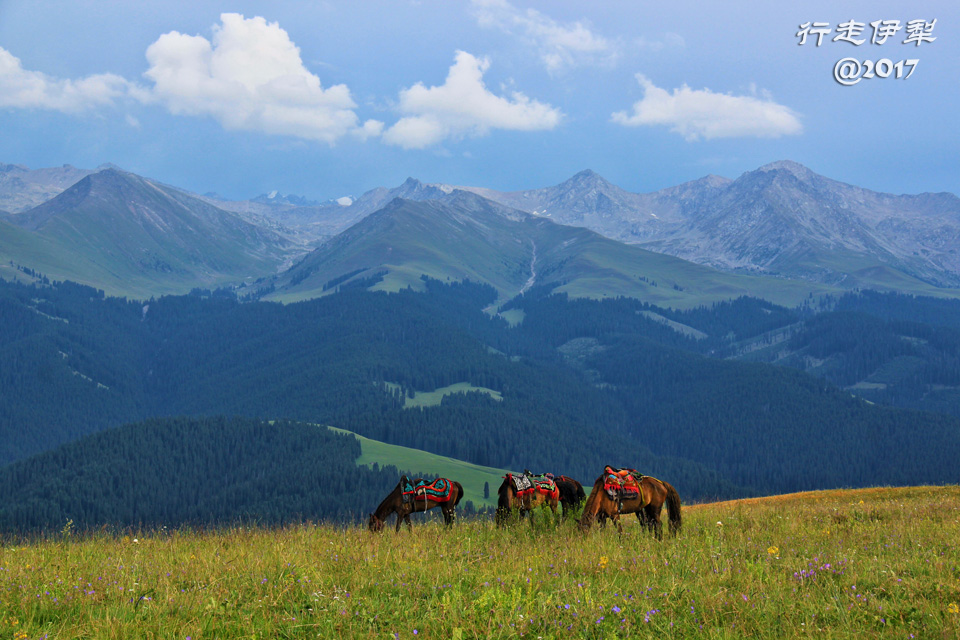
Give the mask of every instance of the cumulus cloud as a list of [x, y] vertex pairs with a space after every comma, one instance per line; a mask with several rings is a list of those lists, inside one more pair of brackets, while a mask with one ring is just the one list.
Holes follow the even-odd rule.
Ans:
[[270, 134], [294, 136], [332, 144], [347, 134], [363, 139], [381, 134], [382, 124], [372, 119], [361, 125], [348, 86], [341, 84], [324, 89], [319, 78], [303, 66], [298, 48], [278, 23], [269, 23], [262, 17], [247, 19], [241, 14], [223, 13], [220, 24], [214, 26], [212, 42], [201, 36], [192, 36], [173, 31], [163, 35], [147, 49], [146, 56], [150, 66], [144, 75], [154, 83], [152, 96], [175, 114], [212, 116], [227, 129], [259, 131]]
[[719, 138], [746, 137], [776, 138], [782, 136], [802, 133], [802, 126], [796, 113], [787, 107], [776, 103], [768, 96], [736, 96], [713, 92], [708, 89], [694, 90], [685, 85], [670, 92], [656, 86], [642, 74], [637, 74], [637, 79], [644, 91], [644, 97], [633, 105], [632, 112], [623, 111], [612, 114], [612, 121], [627, 126], [669, 126], [670, 130], [680, 134], [688, 141]]
[[383, 133], [383, 141], [406, 148], [425, 148], [446, 139], [485, 135], [492, 129], [528, 131], [553, 129], [561, 122], [562, 114], [559, 109], [531, 99], [519, 92], [513, 92], [509, 98], [498, 96], [488, 90], [483, 81], [483, 75], [489, 67], [489, 59], [478, 58], [464, 51], [458, 51], [444, 84], [427, 88], [421, 82], [400, 92], [399, 109], [405, 116]]
[[611, 64], [618, 58], [620, 44], [595, 33], [588, 24], [579, 21], [562, 25], [549, 17], [533, 9], [521, 11], [505, 0], [472, 0], [477, 21], [483, 27], [497, 28], [505, 32], [517, 35], [538, 51], [541, 60], [550, 72], [584, 64]]
[[20, 60], [0, 46], [0, 107], [33, 108], [59, 111], [73, 114], [115, 104], [117, 100], [136, 93], [135, 88], [125, 78], [112, 74], [96, 74], [75, 80], [54, 78], [43, 73], [24, 69]]

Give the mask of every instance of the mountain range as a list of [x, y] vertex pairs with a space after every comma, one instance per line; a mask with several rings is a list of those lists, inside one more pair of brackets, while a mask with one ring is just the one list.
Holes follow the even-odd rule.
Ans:
[[479, 188], [474, 191], [490, 199], [569, 225], [586, 227], [611, 238], [723, 270], [762, 273], [844, 286], [869, 286], [894, 270], [941, 288], [960, 286], [960, 198], [948, 193], [909, 195], [892, 195], [862, 189], [820, 176], [795, 162], [783, 161], [769, 164], [732, 180], [711, 176], [649, 194], [635, 194], [624, 191], [591, 171], [581, 172], [556, 187], [507, 194]]
[[960, 283], [960, 199], [950, 193], [891, 196], [827, 179], [796, 163], [781, 160], [731, 180], [713, 175], [653, 193], [635, 194], [617, 187], [592, 171], [583, 171], [557, 186], [509, 193], [484, 188], [422, 183], [412, 177], [394, 189], [376, 188], [362, 195], [319, 203], [274, 192], [241, 202], [197, 195], [108, 166], [95, 172], [68, 167], [32, 171], [17, 165], [3, 165], [0, 177], [0, 255], [0, 259], [57, 278], [71, 279], [118, 294], [142, 297], [206, 287], [246, 285], [276, 300], [292, 300], [325, 294], [333, 283], [379, 275], [376, 287], [389, 290], [418, 285], [420, 275], [455, 280], [466, 278], [494, 285], [504, 301], [532, 286], [548, 283], [575, 296], [632, 296], [662, 305], [689, 306], [749, 294], [792, 306], [809, 297], [859, 288], [954, 296]]
[[273, 274], [289, 257], [294, 244], [271, 229], [255, 225], [184, 192], [116, 169], [109, 168], [87, 175], [51, 199], [35, 207], [7, 217], [0, 240], [0, 256], [56, 277], [65, 278], [136, 297], [185, 292], [192, 288], [222, 285]]
[[[334, 426], [380, 441], [487, 466], [555, 470], [589, 480], [605, 464], [628, 465], [677, 482], [686, 500], [838, 486], [955, 482], [960, 422], [960, 292], [949, 287], [955, 277], [956, 197], [946, 193], [896, 197], [841, 185], [792, 163], [775, 163], [732, 180], [712, 176], [653, 194], [630, 194], [588, 171], [552, 188], [509, 194], [408, 180], [400, 186], [319, 204], [275, 193], [236, 203], [190, 193], [119, 169], [11, 170], [0, 232], [0, 465], [22, 460], [3, 502], [28, 478], [42, 495], [60, 495], [80, 471], [47, 479], [49, 461], [82, 456], [77, 469], [111, 470], [103, 442], [117, 452], [139, 447], [139, 426], [99, 440], [99, 430], [158, 417], [226, 415]], [[213, 435], [197, 445], [220, 460], [230, 440]], [[80, 447], [33, 459], [85, 436], [93, 438]], [[408, 398], [437, 397], [437, 404], [410, 408]], [[164, 450], [146, 446], [143, 459], [156, 461]], [[911, 294], [849, 292], [865, 287]], [[38, 512], [30, 497], [20, 512]]]

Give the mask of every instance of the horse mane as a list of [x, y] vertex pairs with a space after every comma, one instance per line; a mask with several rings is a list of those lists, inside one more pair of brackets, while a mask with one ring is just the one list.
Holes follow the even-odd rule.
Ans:
[[373, 515], [382, 521], [390, 513], [396, 510], [396, 504], [399, 499], [404, 476], [397, 484], [395, 488], [385, 497], [375, 510]]
[[581, 518], [581, 523], [584, 523], [589, 518], [595, 517], [599, 507], [596, 503], [603, 499], [603, 486], [604, 476], [600, 476], [595, 482], [592, 490], [584, 506]]

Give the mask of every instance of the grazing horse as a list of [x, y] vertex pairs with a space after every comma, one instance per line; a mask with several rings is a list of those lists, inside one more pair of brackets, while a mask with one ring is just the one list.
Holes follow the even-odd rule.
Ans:
[[[369, 517], [368, 526], [371, 531], [378, 532], [383, 530], [386, 520], [390, 514], [397, 513], [396, 532], [399, 532], [402, 522], [406, 522], [408, 529], [412, 527], [409, 513], [426, 511], [435, 507], [440, 507], [446, 524], [451, 525], [455, 518], [455, 508], [463, 496], [464, 490], [460, 483], [444, 478], [438, 478], [430, 484], [420, 478], [413, 479], [411, 483], [404, 475], [398, 484]], [[428, 490], [428, 487], [445, 486], [446, 496]], [[409, 498], [404, 500], [405, 493]]]
[[623, 534], [623, 528], [619, 518], [620, 514], [635, 513], [642, 526], [647, 526], [658, 540], [662, 539], [662, 528], [660, 517], [664, 504], [668, 506], [670, 532], [676, 536], [681, 530], [681, 503], [678, 493], [672, 485], [652, 477], [634, 475], [640, 492], [634, 496], [628, 494], [615, 498], [610, 496], [605, 488], [608, 476], [606, 472], [596, 480], [586, 503], [579, 525], [582, 530], [587, 531], [598, 515], [609, 517], [615, 522], [619, 532]]
[[565, 475], [554, 477], [554, 481], [560, 493], [559, 501], [562, 506], [562, 518], [564, 519], [584, 502], [586, 497], [583, 487], [578, 481]]
[[[550, 492], [546, 491], [549, 487], [545, 484], [539, 484], [534, 481], [537, 477], [526, 473], [524, 474], [507, 474], [498, 491], [498, 504], [495, 521], [498, 527], [503, 526], [513, 510], [518, 510], [521, 518], [538, 506], [547, 505], [555, 515], [559, 503], [560, 493], [555, 484]], [[518, 493], [514, 478], [526, 479], [530, 481], [531, 487]]]

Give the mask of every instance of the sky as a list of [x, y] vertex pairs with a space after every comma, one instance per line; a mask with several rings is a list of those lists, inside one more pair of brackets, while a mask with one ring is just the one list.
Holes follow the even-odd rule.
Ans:
[[[321, 200], [359, 195], [376, 186], [394, 187], [410, 176], [428, 182], [480, 186], [506, 191], [552, 186], [587, 168], [629, 191], [650, 192], [713, 174], [733, 178], [770, 162], [792, 159], [825, 176], [873, 190], [895, 193], [960, 192], [960, 6], [953, 2], [651, 2], [639, 0], [360, 0], [237, 2], [0, 0], [0, 161], [36, 168], [68, 164], [89, 169], [106, 163], [195, 192], [241, 200], [274, 190]], [[840, 84], [834, 72], [845, 58], [841, 71], [875, 76]]]

